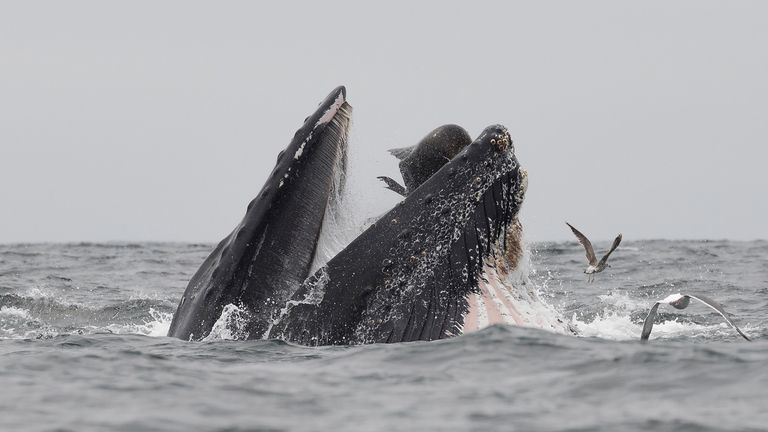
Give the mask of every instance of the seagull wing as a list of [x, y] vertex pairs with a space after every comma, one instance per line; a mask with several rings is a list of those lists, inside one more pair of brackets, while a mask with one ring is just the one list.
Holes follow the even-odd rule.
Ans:
[[742, 337], [748, 341], [751, 341], [731, 320], [728, 313], [724, 310], [723, 306], [714, 300], [705, 296], [701, 295], [688, 295], [688, 297], [692, 298], [699, 301], [703, 303], [717, 312], [724, 318], [726, 322], [738, 332]]
[[652, 330], [654, 323], [655, 318], [657, 315], [658, 308], [661, 302], [656, 302], [651, 309], [645, 319], [641, 335], [641, 341], [648, 340]]
[[566, 223], [570, 228], [584, 248], [586, 253], [586, 256], [588, 260], [590, 265], [597, 266], [597, 260], [591, 243], [587, 237], [567, 222]]
[[690, 297], [678, 293], [670, 295], [663, 299], [655, 302], [655, 303], [649, 312], [644, 322], [641, 337], [641, 341], [648, 340], [654, 324], [654, 321], [657, 315], [658, 309], [660, 304], [668, 304], [678, 309], [683, 309], [687, 307], [690, 301]]
[[617, 247], [618, 247], [622, 240], [622, 234], [619, 234], [615, 239], [610, 250], [603, 256], [598, 265], [598, 266], [603, 265], [607, 262], [609, 257]]

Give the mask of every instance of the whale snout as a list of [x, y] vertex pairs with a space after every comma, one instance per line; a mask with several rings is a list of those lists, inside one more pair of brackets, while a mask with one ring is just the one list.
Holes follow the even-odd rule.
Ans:
[[503, 153], [507, 151], [510, 147], [512, 143], [512, 140], [506, 128], [503, 128], [503, 132], [495, 134], [495, 137], [492, 137], [490, 141], [491, 144], [498, 152]]

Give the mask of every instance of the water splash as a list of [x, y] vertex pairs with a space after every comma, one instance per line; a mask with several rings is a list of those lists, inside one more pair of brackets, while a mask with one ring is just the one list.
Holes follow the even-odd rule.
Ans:
[[537, 328], [561, 334], [573, 334], [574, 330], [561, 311], [547, 299], [547, 284], [537, 285], [532, 277], [536, 272], [533, 260], [533, 253], [531, 244], [522, 238], [523, 253], [515, 270], [507, 275], [503, 284], [513, 288], [504, 295], [516, 305], [518, 310], [527, 318], [522, 326]]
[[475, 305], [465, 317], [464, 332], [474, 331], [490, 325], [502, 323], [514, 326], [536, 328], [560, 334], [574, 334], [575, 330], [561, 312], [547, 300], [544, 290], [546, 286], [537, 286], [530, 276], [535, 273], [530, 245], [522, 240], [522, 255], [513, 271], [506, 273], [490, 266], [486, 267], [480, 283], [480, 293], [470, 295], [470, 305]]
[[388, 201], [379, 199], [374, 202], [370, 199], [381, 198], [378, 194], [371, 194], [371, 189], [382, 190], [381, 186], [369, 172], [361, 171], [365, 165], [360, 160], [360, 155], [356, 150], [354, 145], [346, 148], [346, 154], [336, 162], [331, 205], [327, 207], [315, 254], [309, 275], [313, 274], [346, 247], [374, 221], [378, 219], [377, 214], [382, 211], [380, 207]]
[[0, 309], [0, 338], [19, 338], [19, 327], [24, 327], [32, 318], [27, 310], [11, 306], [2, 306]]
[[220, 317], [213, 326], [210, 334], [201, 340], [204, 342], [219, 340], [247, 340], [248, 334], [246, 329], [248, 321], [248, 315], [247, 311], [233, 304], [228, 304], [223, 309]]
[[172, 319], [173, 313], [164, 311], [160, 311], [150, 306], [149, 313], [152, 319], [146, 319], [143, 323], [113, 324], [106, 326], [106, 330], [113, 333], [120, 334], [137, 334], [155, 337], [165, 337], [168, 333]]
[[[598, 313], [576, 313], [572, 314], [570, 321], [577, 330], [579, 336], [586, 337], [596, 337], [613, 340], [638, 340], [642, 331], [643, 321], [652, 304], [648, 300], [634, 297], [625, 292], [613, 292], [597, 296], [600, 301], [599, 306], [603, 308]], [[686, 317], [696, 314], [679, 313], [667, 319], [657, 318], [662, 320], [654, 325], [654, 331], [651, 339], [674, 339], [682, 337], [718, 337], [729, 338], [733, 336], [733, 330], [724, 323], [702, 324], [686, 321]]]

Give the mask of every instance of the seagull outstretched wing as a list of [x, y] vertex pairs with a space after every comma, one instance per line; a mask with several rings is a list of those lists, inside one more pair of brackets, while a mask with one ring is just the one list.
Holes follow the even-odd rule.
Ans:
[[745, 335], [731, 320], [728, 313], [724, 309], [719, 303], [705, 296], [701, 295], [688, 295], [688, 297], [692, 298], [701, 302], [708, 306], [720, 314], [730, 326], [734, 328], [742, 337], [748, 341], [751, 339]]
[[622, 240], [622, 234], [619, 234], [615, 239], [609, 251], [603, 256], [598, 265], [599, 266], [603, 265], [607, 263], [609, 257], [617, 247], [618, 247]]
[[583, 234], [567, 222], [566, 223], [570, 228], [584, 248], [586, 253], [586, 256], [588, 260], [590, 265], [595, 266], [598, 264], [592, 245], [589, 239]]
[[657, 315], [658, 308], [661, 303], [657, 301], [652, 307], [645, 319], [643, 327], [641, 334], [641, 341], [645, 341], [648, 340], [653, 327], [655, 318]]
[[685, 309], [690, 303], [690, 299], [694, 299], [708, 306], [720, 314], [730, 326], [734, 328], [745, 340], [750, 341], [752, 340], [742, 332], [731, 320], [728, 313], [724, 310], [723, 306], [711, 298], [701, 295], [683, 295], [678, 293], [671, 295], [664, 299], [657, 301], [650, 310], [644, 322], [643, 329], [641, 335], [641, 340], [648, 340], [653, 327], [655, 318], [660, 304], [668, 304], [678, 309]]

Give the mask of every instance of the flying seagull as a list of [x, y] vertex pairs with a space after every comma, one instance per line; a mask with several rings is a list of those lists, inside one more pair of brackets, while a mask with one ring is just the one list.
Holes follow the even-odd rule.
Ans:
[[593, 247], [589, 239], [583, 234], [567, 222], [566, 222], [586, 251], [586, 256], [589, 262], [589, 265], [584, 272], [584, 273], [588, 275], [588, 281], [590, 282], [594, 280], [594, 274], [602, 272], [606, 267], [610, 267], [607, 264], [608, 259], [611, 254], [619, 245], [622, 239], [622, 234], [619, 234], [615, 239], [610, 250], [605, 254], [599, 262], [598, 261], [595, 255]]
[[658, 308], [660, 304], [668, 304], [679, 310], [685, 309], [690, 303], [691, 298], [700, 301], [720, 314], [730, 326], [734, 328], [746, 341], [751, 341], [730, 319], [727, 313], [719, 303], [703, 295], [683, 295], [678, 293], [669, 296], [662, 300], [657, 301], [651, 309], [644, 322], [641, 338], [642, 341], [648, 340], [654, 324], [654, 320], [657, 314]]

